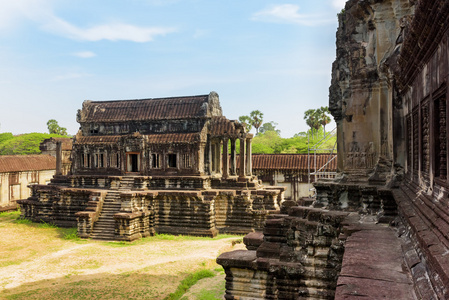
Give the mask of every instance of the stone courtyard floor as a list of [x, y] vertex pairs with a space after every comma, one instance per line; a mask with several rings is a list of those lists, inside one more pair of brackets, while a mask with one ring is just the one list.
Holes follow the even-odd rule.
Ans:
[[357, 229], [346, 241], [345, 251], [343, 259], [342, 269], [337, 284], [335, 300], [348, 299], [385, 299], [404, 300], [417, 299], [414, 292], [412, 281], [407, 269], [404, 264], [404, 260], [401, 248], [401, 240], [397, 236], [396, 231], [386, 225], [378, 224], [359, 224]]

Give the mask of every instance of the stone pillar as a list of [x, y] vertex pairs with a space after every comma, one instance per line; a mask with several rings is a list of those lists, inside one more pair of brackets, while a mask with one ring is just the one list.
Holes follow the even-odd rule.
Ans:
[[246, 141], [246, 175], [248, 176], [252, 176], [252, 157], [251, 138], [247, 138]]
[[229, 175], [229, 169], [228, 160], [229, 162], [228, 155], [228, 138], [224, 138], [223, 141], [223, 147], [222, 166], [223, 170], [222, 172], [223, 178], [227, 178]]
[[221, 140], [216, 144], [216, 150], [217, 156], [216, 154], [217, 166], [216, 164], [217, 168], [216, 171], [217, 173], [221, 173], [222, 167], [223, 163], [222, 165], [223, 160], [222, 155], [222, 146], [223, 144]]
[[245, 138], [240, 138], [240, 157], [239, 174], [239, 178], [245, 178], [246, 171], [245, 168], [246, 163], [245, 162]]
[[207, 148], [208, 153], [207, 158], [208, 156], [207, 172], [209, 175], [212, 174], [212, 143], [209, 139], [209, 142]]
[[230, 171], [231, 175], [236, 175], [236, 139], [231, 139], [231, 155], [230, 160], [231, 158], [230, 165]]
[[62, 145], [61, 141], [57, 141], [56, 144], [56, 175], [62, 175]]

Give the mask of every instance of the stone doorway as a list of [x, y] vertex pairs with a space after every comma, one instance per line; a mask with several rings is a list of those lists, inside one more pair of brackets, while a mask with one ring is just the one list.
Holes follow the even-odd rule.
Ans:
[[131, 172], [135, 173], [140, 171], [139, 165], [140, 167], [140, 153], [136, 152], [131, 152], [133, 153], [127, 153], [127, 172]]

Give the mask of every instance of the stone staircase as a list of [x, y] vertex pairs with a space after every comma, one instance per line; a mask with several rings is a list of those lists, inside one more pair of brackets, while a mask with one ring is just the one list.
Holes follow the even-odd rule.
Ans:
[[120, 196], [118, 191], [109, 191], [105, 198], [103, 205], [102, 211], [99, 218], [97, 222], [95, 222], [92, 234], [92, 239], [103, 240], [114, 240], [115, 234], [115, 219], [113, 218], [114, 214], [119, 213], [121, 205], [119, 200]]
[[95, 222], [92, 234], [92, 239], [101, 240], [115, 240], [115, 220], [113, 216], [120, 211], [121, 205], [120, 200], [120, 191], [124, 191], [129, 190], [132, 188], [134, 181], [133, 177], [123, 177], [117, 190], [109, 190], [105, 198], [103, 205], [102, 211], [99, 218], [97, 222]]
[[134, 177], [122, 177], [121, 182], [120, 180], [120, 185], [118, 189], [120, 191], [124, 191], [133, 189], [134, 183]]

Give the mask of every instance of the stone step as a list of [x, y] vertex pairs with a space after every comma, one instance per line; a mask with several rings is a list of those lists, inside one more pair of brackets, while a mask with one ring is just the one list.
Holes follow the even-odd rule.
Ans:
[[115, 235], [109, 235], [111, 236], [107, 235], [109, 236], [92, 236], [92, 239], [95, 240], [115, 240]]

